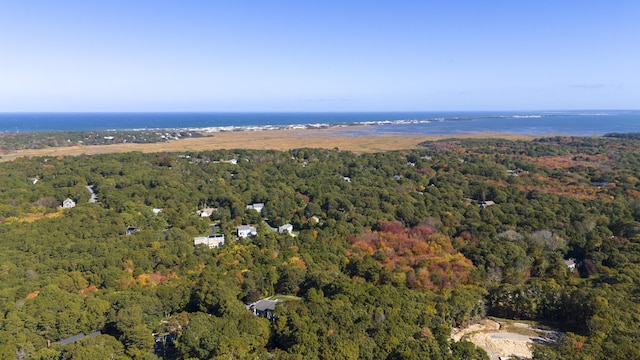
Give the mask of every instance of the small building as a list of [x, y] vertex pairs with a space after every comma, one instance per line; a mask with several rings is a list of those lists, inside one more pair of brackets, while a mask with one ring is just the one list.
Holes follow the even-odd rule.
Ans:
[[136, 227], [130, 226], [128, 227], [127, 228], [125, 234], [127, 235], [131, 235], [135, 233], [135, 232], [139, 230]]
[[240, 238], [245, 238], [255, 236], [257, 235], [257, 228], [255, 227], [250, 226], [246, 225], [242, 225], [237, 227], [237, 236]]
[[393, 178], [395, 180], [400, 180], [402, 176], [400, 175], [394, 175]]
[[254, 313], [254, 315], [266, 318], [271, 320], [275, 318], [274, 311], [275, 313], [276, 305], [282, 300], [275, 300], [263, 299], [249, 305], [247, 308]]
[[224, 245], [225, 239], [224, 234], [213, 234], [208, 236], [202, 237], [198, 237], [194, 238], [194, 246], [202, 244], [206, 245], [210, 248], [220, 247]]
[[592, 182], [592, 185], [597, 187], [600, 188], [608, 186], [611, 183], [607, 182]]
[[279, 234], [283, 234], [287, 233], [292, 234], [293, 232], [293, 226], [290, 224], [288, 223], [278, 227], [278, 232]]
[[480, 201], [479, 204], [481, 208], [486, 208], [490, 206], [495, 205], [495, 202], [490, 200], [488, 201]]
[[68, 209], [72, 208], [76, 206], [76, 202], [73, 200], [69, 198], [68, 198], [63, 201], [63, 206], [62, 204], [63, 209]]
[[224, 245], [225, 239], [224, 234], [217, 234], [215, 229], [215, 225], [211, 223], [210, 227], [211, 231], [208, 236], [194, 238], [194, 246], [202, 244], [206, 245], [210, 248], [220, 247]]
[[343, 177], [343, 180], [349, 183], [351, 183], [351, 178], [349, 177], [345, 177], [347, 176]]
[[39, 179], [34, 177], [35, 178], [29, 178], [29, 181], [32, 182], [33, 186], [34, 185], [39, 181]]
[[218, 209], [214, 208], [204, 208], [206, 209], [199, 210], [195, 213], [201, 217], [209, 217]]
[[163, 211], [163, 209], [161, 208], [153, 208], [152, 211], [155, 215], [157, 215]]
[[568, 270], [571, 272], [575, 271], [576, 267], [577, 267], [577, 263], [575, 258], [571, 258], [564, 261], [564, 262]]
[[97, 195], [96, 194], [93, 188], [93, 185], [88, 185], [87, 184], [86, 189], [90, 192], [91, 196], [89, 200], [89, 203], [97, 203], [98, 201]]
[[250, 205], [248, 205], [247, 204], [246, 209], [249, 210], [253, 209], [260, 213], [264, 207], [264, 203], [254, 203]]
[[101, 335], [101, 331], [97, 331], [86, 335], [83, 333], [78, 334], [68, 338], [57, 341], [55, 344], [65, 345], [73, 343], [81, 339], [89, 337], [89, 338], [93, 338], [98, 336]]

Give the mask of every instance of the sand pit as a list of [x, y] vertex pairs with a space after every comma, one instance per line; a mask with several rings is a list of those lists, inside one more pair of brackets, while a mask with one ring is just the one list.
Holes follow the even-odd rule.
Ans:
[[512, 357], [522, 359], [532, 359], [532, 353], [529, 345], [536, 343], [552, 344], [556, 342], [560, 335], [558, 332], [539, 328], [527, 324], [519, 323], [501, 323], [491, 320], [484, 320], [479, 323], [460, 330], [452, 334], [452, 339], [456, 341], [465, 340], [470, 341], [487, 352], [491, 360], [495, 360]]

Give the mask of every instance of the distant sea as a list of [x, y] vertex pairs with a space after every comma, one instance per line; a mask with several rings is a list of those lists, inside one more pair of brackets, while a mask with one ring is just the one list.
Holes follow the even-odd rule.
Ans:
[[28, 132], [107, 130], [173, 129], [216, 131], [249, 131], [274, 129], [341, 128], [344, 133], [356, 135], [377, 134], [402, 134], [449, 135], [494, 132], [539, 135], [600, 135], [612, 132], [640, 132], [640, 110], [596, 110], [578, 111], [510, 111], [456, 112], [392, 112], [254, 113], [0, 113], [0, 133]]

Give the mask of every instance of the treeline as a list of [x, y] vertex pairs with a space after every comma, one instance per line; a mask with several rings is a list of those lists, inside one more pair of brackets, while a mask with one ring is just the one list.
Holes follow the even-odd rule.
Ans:
[[640, 139], [640, 133], [608, 133], [602, 136], [607, 137], [614, 138], [629, 139], [636, 140]]
[[[640, 331], [637, 310], [640, 279], [640, 153], [635, 143], [621, 139], [551, 138], [534, 141], [470, 140], [427, 143], [422, 150], [357, 155], [336, 150], [300, 149], [286, 152], [245, 150], [151, 154], [133, 153], [70, 157], [24, 158], [0, 165], [0, 345], [1, 358], [66, 359], [76, 357], [166, 358], [397, 359], [485, 359], [487, 354], [467, 342], [451, 343], [450, 330], [490, 315], [547, 322], [568, 332], [557, 347], [539, 346], [535, 352], [537, 359], [624, 358], [640, 357], [632, 343]], [[244, 305], [275, 294], [292, 295], [277, 307], [274, 321], [256, 317]], [[193, 237], [206, 235], [212, 222], [226, 238], [225, 245], [217, 249], [193, 247]], [[257, 237], [238, 240], [234, 231], [241, 224], [257, 225]], [[266, 227], [265, 218], [270, 226], [293, 224], [295, 236], [277, 234]], [[103, 333], [65, 346], [54, 342], [78, 334]], [[79, 204], [62, 212], [58, 207], [67, 196]], [[201, 218], [196, 212], [204, 208], [216, 208], [210, 218]], [[98, 203], [89, 203], [88, 184], [97, 193]], [[252, 203], [265, 203], [262, 212], [246, 209]], [[577, 266], [573, 272], [566, 265], [570, 258]], [[138, 230], [126, 236], [128, 226]]]
[[0, 151], [7, 152], [24, 149], [39, 149], [49, 147], [59, 147], [83, 145], [106, 145], [124, 143], [154, 143], [189, 137], [201, 137], [202, 133], [183, 130], [167, 129], [165, 130], [109, 130], [101, 131], [97, 130], [85, 131], [63, 131], [41, 132], [13, 133], [0, 133]]

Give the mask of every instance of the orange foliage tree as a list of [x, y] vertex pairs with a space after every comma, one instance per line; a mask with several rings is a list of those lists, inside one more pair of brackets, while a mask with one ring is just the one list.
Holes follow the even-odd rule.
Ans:
[[449, 237], [426, 225], [420, 225], [406, 229], [400, 221], [392, 222], [379, 222], [378, 227], [379, 231], [367, 230], [362, 234], [350, 238], [352, 254], [357, 257], [362, 258], [369, 256], [373, 257], [379, 265], [393, 272], [401, 271], [406, 274], [406, 285], [411, 288], [419, 288], [440, 289], [462, 283], [468, 283], [473, 265], [471, 261], [455, 250]]

